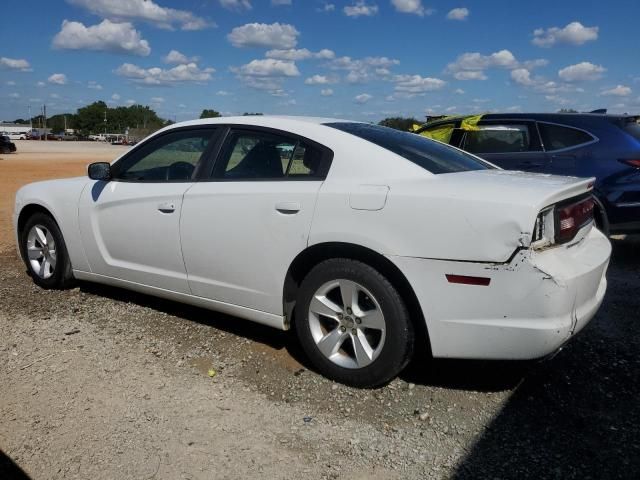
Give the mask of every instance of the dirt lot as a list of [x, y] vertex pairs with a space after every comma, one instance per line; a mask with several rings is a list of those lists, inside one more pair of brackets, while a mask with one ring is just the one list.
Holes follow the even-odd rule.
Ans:
[[16, 187], [33, 179], [82, 174], [87, 162], [115, 158], [123, 149], [104, 145], [56, 144], [44, 146], [18, 143], [20, 154], [0, 159], [0, 478], [156, 479], [245, 478], [347, 479], [490, 478], [640, 478], [640, 239], [615, 240], [605, 304], [591, 324], [555, 357], [542, 363], [527, 364], [417, 360], [401, 377], [380, 390], [356, 390], [330, 382], [311, 371], [290, 335], [215, 313], [110, 288], [85, 284], [65, 292], [39, 290], [31, 283], [15, 255], [8, 223]]

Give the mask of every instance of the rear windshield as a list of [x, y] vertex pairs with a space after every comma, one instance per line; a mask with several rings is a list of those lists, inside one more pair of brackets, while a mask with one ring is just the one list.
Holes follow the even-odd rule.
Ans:
[[494, 167], [473, 156], [449, 146], [426, 138], [416, 134], [400, 131], [386, 127], [362, 123], [348, 122], [325, 123], [326, 125], [356, 136], [368, 141], [399, 155], [434, 174], [451, 173], [464, 171], [490, 169]]
[[635, 122], [631, 122], [626, 124], [622, 127], [625, 132], [632, 136], [636, 139], [640, 141], [640, 124]]

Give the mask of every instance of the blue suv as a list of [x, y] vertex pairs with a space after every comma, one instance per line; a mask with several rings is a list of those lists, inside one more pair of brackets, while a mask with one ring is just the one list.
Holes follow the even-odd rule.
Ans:
[[451, 131], [449, 143], [479, 156], [505, 169], [584, 177], [596, 177], [594, 189], [597, 203], [596, 220], [600, 229], [609, 234], [640, 233], [640, 125], [638, 116], [592, 113], [520, 114], [487, 114], [482, 116], [475, 129], [465, 128], [464, 117], [445, 118], [428, 122], [415, 132], [429, 137], [431, 132]]

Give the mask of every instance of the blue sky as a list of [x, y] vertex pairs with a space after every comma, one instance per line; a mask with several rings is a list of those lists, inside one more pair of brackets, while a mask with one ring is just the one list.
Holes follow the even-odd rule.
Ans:
[[604, 107], [616, 112], [640, 111], [640, 55], [637, 44], [637, 20], [640, 16], [640, 3], [636, 0], [603, 1], [563, 0], [528, 2], [500, 0], [325, 0], [35, 0], [14, 11], [6, 7], [0, 38], [0, 120], [27, 117], [29, 104], [36, 113], [45, 102], [50, 113], [71, 112], [92, 101], [103, 100], [114, 106], [134, 103], [149, 104], [162, 116], [179, 121], [197, 117], [203, 108], [213, 108], [227, 115], [248, 111], [281, 114], [319, 115], [374, 121], [395, 115], [423, 117], [433, 113], [466, 113], [488, 111], [554, 111], [564, 107], [587, 110]]

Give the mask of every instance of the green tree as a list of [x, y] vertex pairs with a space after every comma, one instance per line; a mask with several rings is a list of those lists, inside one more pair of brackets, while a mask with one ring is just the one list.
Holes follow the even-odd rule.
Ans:
[[420, 124], [421, 122], [412, 117], [408, 118], [402, 117], [391, 117], [381, 120], [378, 125], [387, 127], [403, 131], [409, 131], [413, 124]]
[[77, 110], [77, 128], [84, 134], [88, 134], [104, 132], [105, 126], [104, 118], [108, 108], [106, 103], [102, 101], [98, 101]]
[[244, 115], [242, 116], [260, 116], [264, 114], [262, 113], [257, 113], [259, 112], [254, 113], [246, 112], [242, 114]]
[[223, 116], [217, 111], [212, 109], [203, 109], [202, 113], [201, 113], [199, 118], [201, 119], [208, 118], [215, 118]]

